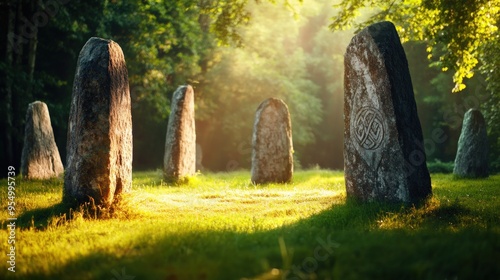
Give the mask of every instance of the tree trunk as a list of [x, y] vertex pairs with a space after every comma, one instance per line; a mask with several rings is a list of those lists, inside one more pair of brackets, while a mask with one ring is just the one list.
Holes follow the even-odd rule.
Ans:
[[[13, 151], [12, 132], [13, 134], [12, 119], [13, 114], [12, 105], [12, 80], [10, 74], [6, 72], [6, 84], [5, 111], [5, 122], [6, 126], [5, 137], [5, 145], [6, 157], [7, 165], [13, 163]], [[9, 41], [9, 37], [15, 30], [15, 5], [14, 0], [8, 3], [8, 16], [7, 27], [6, 54], [7, 72], [11, 69], [13, 65], [13, 44]]]
[[[34, 36], [30, 39], [29, 43], [28, 62], [28, 68], [27, 70], [29, 82], [29, 86], [28, 90], [27, 95], [31, 98], [33, 94], [34, 85], [33, 80], [36, 59], [36, 55], [38, 40], [38, 29], [37, 27], [34, 31]], [[36, 11], [37, 4], [40, 8], [41, 6], [41, 0], [37, 0], [39, 1], [33, 1], [31, 7], [33, 12]]]
[[[16, 31], [18, 36], [22, 37], [23, 31], [22, 27], [23, 27], [21, 20], [23, 17], [23, 1], [16, 1], [18, 2], [17, 7], [16, 21], [17, 25], [17, 31]], [[21, 42], [17, 44], [16, 49], [15, 51], [17, 55], [15, 61], [15, 68], [23, 69], [22, 68], [23, 47], [23, 42]]]

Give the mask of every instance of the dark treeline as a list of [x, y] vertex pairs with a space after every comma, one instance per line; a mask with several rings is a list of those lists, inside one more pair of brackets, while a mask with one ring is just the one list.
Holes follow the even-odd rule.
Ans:
[[[331, 31], [328, 27], [335, 12], [328, 2], [317, 0], [306, 1], [292, 8], [277, 4], [235, 1], [190, 0], [157, 2], [153, 1], [2, 1], [0, 5], [0, 88], [2, 101], [0, 129], [4, 132], [0, 140], [2, 169], [9, 165], [19, 166], [24, 130], [24, 118], [28, 104], [38, 99], [48, 104], [57, 144], [64, 163], [66, 155], [67, 125], [74, 73], [79, 52], [86, 41], [93, 36], [113, 39], [122, 47], [128, 65], [132, 105], [135, 169], [152, 169], [162, 167], [165, 136], [172, 94], [177, 86], [189, 83], [195, 88], [197, 142], [202, 150], [204, 168], [214, 171], [226, 171], [250, 167], [252, 130], [254, 114], [260, 102], [269, 97], [282, 98], [288, 105], [291, 113], [296, 166], [343, 169], [343, 53], [354, 31]], [[453, 73], [429, 66], [425, 43], [411, 42], [404, 45], [408, 58], [429, 161], [454, 161], [463, 114], [469, 107], [480, 107], [488, 98], [485, 79], [479, 75], [470, 80], [465, 90], [452, 95]], [[492, 143], [494, 151], [498, 151], [497, 143]]]

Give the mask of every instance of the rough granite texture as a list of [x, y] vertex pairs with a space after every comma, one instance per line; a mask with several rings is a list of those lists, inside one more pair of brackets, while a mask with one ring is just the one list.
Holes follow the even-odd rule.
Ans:
[[458, 143], [457, 155], [456, 155], [453, 173], [461, 177], [480, 178], [489, 176], [488, 166], [489, 156], [486, 124], [483, 116], [479, 110], [475, 109], [471, 109], [465, 113], [460, 137]]
[[55, 141], [48, 108], [46, 104], [39, 101], [29, 104], [26, 116], [26, 123], [25, 128], [24, 143], [21, 160], [21, 172], [23, 177], [27, 179], [46, 179], [56, 177], [63, 173], [64, 170], [59, 152]]
[[87, 42], [80, 52], [74, 81], [68, 129], [67, 154], [67, 167], [65, 176], [63, 197], [65, 201], [82, 203], [92, 201], [97, 205], [108, 206], [114, 202], [115, 197], [131, 189], [132, 175], [132, 129], [131, 106], [127, 69], [123, 53], [119, 45], [113, 41], [92, 37]]
[[293, 151], [291, 121], [287, 106], [281, 99], [270, 98], [261, 103], [256, 112], [252, 140], [252, 158], [251, 181], [256, 184], [267, 183], [282, 183], [291, 181], [293, 173]]
[[196, 138], [195, 123], [194, 100], [194, 89], [189, 85], [185, 85], [179, 87], [174, 93], [172, 99], [171, 112], [169, 117], [165, 145], [164, 163], [163, 174], [166, 181], [175, 182], [179, 182], [186, 178], [195, 174], [196, 170]]
[[398, 35], [393, 24], [389, 22], [381, 22], [367, 27], [353, 37], [347, 48], [344, 59], [345, 70], [344, 83], [344, 123], [345, 127], [344, 140], [344, 166], [347, 197], [362, 201], [416, 202], [429, 196], [432, 192], [430, 178], [426, 163], [422, 132], [415, 101], [407, 60]]

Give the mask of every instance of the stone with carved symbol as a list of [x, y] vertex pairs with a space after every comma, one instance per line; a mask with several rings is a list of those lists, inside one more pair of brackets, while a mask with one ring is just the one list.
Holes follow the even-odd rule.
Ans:
[[425, 162], [426, 157], [423, 145], [423, 138], [406, 57], [393, 23], [381, 22], [367, 27], [354, 37], [347, 48], [344, 60], [345, 69], [344, 120], [345, 127], [344, 140], [344, 165], [347, 196], [362, 201], [416, 202], [431, 195], [430, 176]]

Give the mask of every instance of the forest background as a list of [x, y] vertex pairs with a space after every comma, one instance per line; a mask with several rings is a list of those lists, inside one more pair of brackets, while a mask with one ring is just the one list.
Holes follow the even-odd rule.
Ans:
[[343, 56], [347, 45], [355, 32], [370, 22], [387, 19], [394, 22], [402, 39], [408, 60], [420, 119], [423, 128], [428, 164], [432, 166], [454, 161], [464, 112], [473, 107], [480, 108], [487, 119], [490, 148], [490, 164], [492, 171], [500, 171], [500, 78], [496, 68], [500, 64], [499, 13], [500, 1], [455, 1], [437, 0], [387, 1], [365, 0], [337, 1], [308, 0], [298, 1], [192, 0], [173, 1], [135, 0], [131, 1], [23, 0], [14, 1], [0, 0], [0, 7], [0, 128], [2, 132], [0, 161], [4, 170], [9, 164], [19, 168], [24, 134], [25, 115], [28, 104], [36, 100], [47, 102], [56, 140], [64, 164], [66, 159], [67, 125], [73, 81], [79, 52], [89, 38], [95, 36], [114, 40], [122, 47], [128, 67], [132, 105], [134, 153], [133, 166], [135, 170], [162, 168], [164, 144], [172, 94], [179, 85], [192, 84], [195, 89], [197, 143], [203, 155], [203, 170], [226, 171], [249, 168], [251, 163], [251, 136], [255, 111], [260, 103], [268, 97], [281, 98], [288, 104], [292, 120], [295, 167], [343, 169]]

